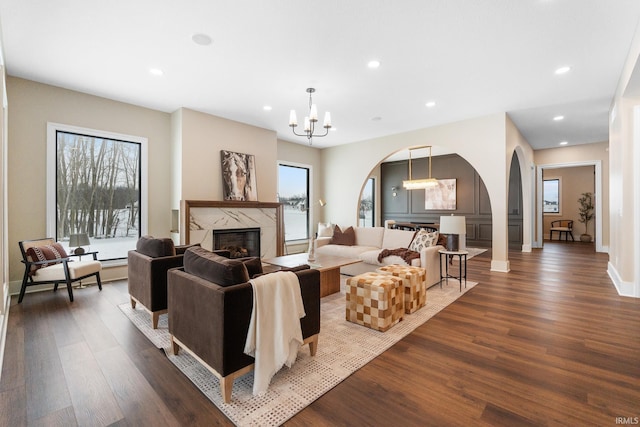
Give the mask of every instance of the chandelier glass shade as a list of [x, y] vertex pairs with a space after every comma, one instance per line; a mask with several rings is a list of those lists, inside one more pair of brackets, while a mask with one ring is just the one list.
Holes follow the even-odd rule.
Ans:
[[[438, 186], [437, 179], [431, 177], [431, 146], [424, 146], [426, 147], [409, 148], [409, 179], [403, 181], [403, 188], [408, 190], [421, 189], [425, 189], [431, 187]], [[411, 154], [413, 149], [418, 149], [421, 148], [429, 148], [428, 167], [428, 178], [424, 179], [412, 179], [412, 159]]]
[[310, 145], [312, 145], [312, 141], [313, 137], [323, 137], [327, 135], [331, 126], [331, 116], [329, 112], [325, 113], [323, 124], [324, 134], [316, 133], [316, 124], [318, 121], [318, 112], [317, 107], [312, 100], [312, 95], [316, 90], [313, 88], [307, 88], [306, 91], [309, 95], [309, 111], [308, 116], [305, 116], [304, 121], [304, 133], [297, 133], [296, 128], [298, 125], [296, 111], [292, 109], [290, 112], [289, 125], [296, 136], [306, 136]]

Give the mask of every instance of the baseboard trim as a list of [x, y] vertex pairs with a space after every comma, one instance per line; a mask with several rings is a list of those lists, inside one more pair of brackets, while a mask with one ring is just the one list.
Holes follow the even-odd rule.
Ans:
[[640, 284], [638, 283], [630, 282], [622, 280], [615, 267], [609, 261], [608, 265], [607, 272], [615, 287], [619, 295], [629, 297], [640, 298]]
[[[2, 371], [6, 341], [6, 337], [8, 328], [9, 310], [11, 298], [9, 294], [5, 292], [5, 299], [1, 302], [5, 305], [0, 315], [0, 379], [1, 381]], [[8, 289], [7, 285], [4, 289]]]
[[492, 260], [491, 263], [491, 271], [501, 272], [508, 273], [510, 270], [510, 263], [507, 259], [507, 261], [496, 260]]

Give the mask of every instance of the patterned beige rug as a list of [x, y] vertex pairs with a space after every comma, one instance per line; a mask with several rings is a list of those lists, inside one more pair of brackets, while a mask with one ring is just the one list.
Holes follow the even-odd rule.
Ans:
[[[191, 356], [183, 351], [177, 357], [170, 354], [170, 342], [166, 315], [161, 315], [158, 330], [151, 329], [150, 315], [142, 308], [132, 309], [129, 303], [121, 304], [120, 309], [157, 347], [163, 348], [169, 359], [237, 426], [275, 426], [280, 425], [370, 361], [407, 335], [477, 284], [470, 281], [459, 292], [459, 281], [450, 278], [448, 285], [434, 286], [427, 291], [427, 305], [414, 313], [404, 316], [403, 320], [384, 333], [345, 321], [345, 295], [338, 293], [323, 298], [321, 304], [321, 329], [317, 354], [311, 358], [307, 345], [302, 348], [295, 363], [290, 369], [285, 367], [274, 376], [267, 392], [259, 396], [252, 396], [253, 372], [235, 380], [231, 404], [224, 404], [220, 392], [218, 379]], [[344, 286], [345, 275], [342, 280]]]

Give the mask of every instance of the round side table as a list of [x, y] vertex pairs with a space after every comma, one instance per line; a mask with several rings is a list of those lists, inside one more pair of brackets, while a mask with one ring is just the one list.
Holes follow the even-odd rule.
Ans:
[[[459, 251], [439, 250], [440, 258], [440, 286], [442, 289], [442, 280], [445, 279], [448, 286], [448, 278], [454, 278], [459, 280], [460, 286], [460, 292], [462, 289], [462, 281], [464, 278], [464, 284], [466, 289], [467, 283], [466, 284], [467, 276], [467, 259], [468, 251]], [[454, 256], [458, 256], [459, 260], [459, 276], [453, 276], [449, 274], [449, 264], [447, 259], [449, 255]], [[443, 257], [444, 257], [445, 268], [444, 275], [442, 265]]]

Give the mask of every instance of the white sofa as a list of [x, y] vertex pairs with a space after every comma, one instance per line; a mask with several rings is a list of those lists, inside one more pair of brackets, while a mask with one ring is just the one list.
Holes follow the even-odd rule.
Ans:
[[[331, 237], [317, 237], [316, 242], [316, 253], [351, 258], [362, 259], [361, 263], [352, 264], [341, 268], [341, 273], [352, 276], [367, 272], [374, 271], [381, 266], [393, 264], [408, 264], [399, 256], [393, 255], [384, 258], [378, 263], [378, 254], [384, 249], [408, 248], [415, 234], [413, 231], [390, 229], [382, 227], [354, 227], [355, 235], [355, 245], [351, 246], [331, 244]], [[445, 248], [440, 245], [426, 247], [420, 251], [420, 259], [413, 259], [412, 265], [426, 268], [426, 287], [432, 286], [440, 281], [440, 257], [438, 250]], [[348, 227], [339, 227], [343, 230]]]

